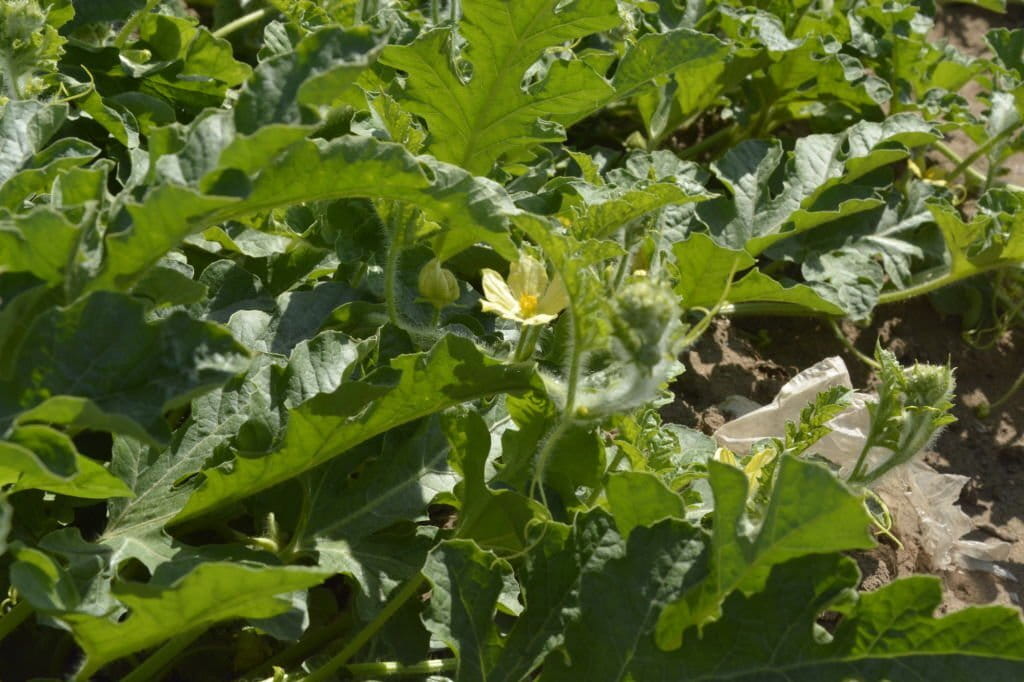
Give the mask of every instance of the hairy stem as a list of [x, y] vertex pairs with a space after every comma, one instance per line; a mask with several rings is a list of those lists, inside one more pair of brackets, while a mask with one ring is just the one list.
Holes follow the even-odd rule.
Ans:
[[532, 356], [541, 332], [541, 327], [537, 325], [524, 325], [520, 332], [520, 336], [512, 357], [513, 362], [524, 362], [530, 359]]
[[145, 16], [148, 14], [159, 4], [160, 0], [147, 0], [146, 5], [141, 9], [132, 15], [125, 23], [117, 35], [114, 42], [115, 46], [122, 49], [127, 43], [131, 36], [138, 28]]
[[390, 322], [396, 326], [401, 327], [400, 315], [398, 309], [396, 294], [398, 271], [398, 266], [402, 250], [401, 240], [397, 236], [392, 238], [387, 250], [384, 271], [384, 288], [386, 308]]
[[303, 679], [303, 682], [325, 682], [333, 678], [334, 673], [347, 665], [349, 659], [357, 653], [383, 626], [401, 607], [408, 600], [418, 593], [425, 580], [421, 573], [408, 580], [375, 617], [372, 621], [356, 634], [342, 650], [322, 666]]

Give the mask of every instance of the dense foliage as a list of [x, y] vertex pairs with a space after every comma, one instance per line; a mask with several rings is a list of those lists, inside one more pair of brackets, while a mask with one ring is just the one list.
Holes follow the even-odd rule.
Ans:
[[[969, 58], [928, 38], [930, 6], [893, 0], [655, 2], [635, 0], [300, 0], [189, 2], [178, 0], [3, 0], [0, 15], [0, 576], [8, 597], [0, 623], [0, 677], [14, 679], [336, 679], [401, 675], [460, 680], [1004, 680], [1024, 678], [1024, 627], [1015, 609], [973, 608], [938, 619], [939, 581], [919, 576], [859, 594], [857, 566], [840, 553], [874, 545], [866, 485], [915, 455], [947, 421], [954, 381], [947, 367], [902, 367], [883, 351], [869, 442], [854, 470], [841, 478], [815, 457], [814, 445], [850, 398], [842, 389], [821, 394], [786, 431], [743, 454], [717, 449], [709, 437], [659, 418], [683, 350], [720, 314], [767, 313], [866, 319], [876, 305], [938, 290], [990, 270], [1017, 274], [1024, 259], [1024, 191], [999, 180], [1000, 163], [1024, 147], [1024, 29], [991, 31], [992, 59]], [[953, 130], [977, 142], [977, 152], [960, 159], [942, 141]], [[970, 81], [981, 85], [983, 112], [956, 94]]]

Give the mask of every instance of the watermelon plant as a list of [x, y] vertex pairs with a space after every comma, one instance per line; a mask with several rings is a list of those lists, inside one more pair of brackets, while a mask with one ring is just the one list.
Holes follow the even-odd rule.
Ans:
[[[891, 0], [654, 2], [638, 0], [110, 0], [4, 0], [0, 15], [0, 573], [6, 595], [0, 625], [2, 679], [322, 680], [403, 676], [441, 680], [968, 680], [1024, 677], [1024, 626], [1013, 608], [970, 608], [938, 619], [939, 580], [922, 575], [860, 593], [857, 565], [841, 553], [875, 545], [865, 486], [915, 455], [947, 421], [954, 379], [947, 367], [903, 368], [886, 355], [868, 443], [892, 452], [840, 479], [813, 454], [848, 395], [827, 391], [781, 437], [744, 454], [722, 453], [706, 435], [660, 418], [680, 357], [718, 315], [758, 313], [865, 319], [877, 305], [924, 294], [987, 272], [1018, 273], [1024, 258], [1024, 191], [1000, 180], [999, 167], [1024, 146], [1024, 31], [991, 32], [992, 58], [969, 58], [928, 38], [931, 7]], [[976, 151], [962, 159], [942, 141], [953, 130], [977, 142]], [[982, 84], [984, 111], [972, 110], [957, 93], [968, 82]]]

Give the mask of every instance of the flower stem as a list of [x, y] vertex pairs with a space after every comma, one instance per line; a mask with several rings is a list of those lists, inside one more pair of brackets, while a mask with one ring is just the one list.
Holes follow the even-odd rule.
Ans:
[[524, 362], [528, 360], [532, 357], [536, 344], [540, 336], [541, 328], [539, 325], [524, 325], [521, 330], [518, 342], [511, 359], [515, 362]]
[[333, 678], [334, 673], [347, 665], [349, 659], [359, 651], [408, 600], [418, 593], [425, 580], [422, 574], [418, 574], [408, 580], [375, 617], [372, 621], [356, 634], [343, 649], [325, 664], [304, 678], [302, 682], [325, 682]]
[[33, 610], [28, 601], [22, 599], [8, 612], [0, 619], [0, 642], [19, 626], [32, 614]]

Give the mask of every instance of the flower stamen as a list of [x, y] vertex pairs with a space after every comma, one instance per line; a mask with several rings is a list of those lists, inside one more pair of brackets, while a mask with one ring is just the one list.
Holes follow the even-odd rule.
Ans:
[[536, 313], [538, 304], [538, 298], [536, 295], [524, 293], [519, 296], [518, 301], [522, 317], [527, 318], [531, 317]]

